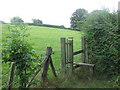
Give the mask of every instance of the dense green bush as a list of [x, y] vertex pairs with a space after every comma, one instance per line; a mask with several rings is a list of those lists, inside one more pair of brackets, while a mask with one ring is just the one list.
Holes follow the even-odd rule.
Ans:
[[9, 30], [9, 34], [6, 37], [3, 43], [2, 54], [3, 63], [4, 62], [15, 62], [16, 64], [16, 75], [19, 76], [20, 80], [19, 81], [20, 87], [23, 87], [21, 88], [25, 87], [28, 82], [29, 78], [30, 78], [31, 74], [33, 74], [35, 67], [34, 68], [35, 61], [39, 59], [39, 58], [36, 54], [34, 50], [29, 43], [27, 38], [28, 34], [26, 32], [27, 29], [25, 24], [24, 24], [16, 23], [18, 24], [8, 26]]
[[119, 36], [120, 38], [120, 36], [117, 32], [118, 28], [117, 30], [117, 13], [110, 13], [109, 11], [105, 10], [96, 10], [88, 14], [86, 18], [83, 22], [83, 24], [78, 24], [79, 28], [84, 31], [85, 31], [87, 40], [88, 53], [89, 57], [88, 55], [89, 60], [91, 60], [91, 63], [95, 63], [96, 65], [96, 70], [101, 73], [106, 73], [110, 75], [115, 75], [119, 73], [120, 73], [120, 56], [118, 52], [119, 52], [119, 45], [118, 45], [120, 41]]

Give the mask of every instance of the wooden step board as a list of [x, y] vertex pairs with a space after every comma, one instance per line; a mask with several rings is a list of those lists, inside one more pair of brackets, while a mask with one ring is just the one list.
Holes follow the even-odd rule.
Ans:
[[94, 64], [83, 63], [79, 63], [73, 62], [73, 65], [84, 66], [94, 67], [96, 65]]

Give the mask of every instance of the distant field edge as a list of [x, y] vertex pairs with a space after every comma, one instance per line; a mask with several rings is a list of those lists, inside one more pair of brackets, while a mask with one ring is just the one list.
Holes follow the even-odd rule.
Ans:
[[41, 26], [46, 27], [57, 28], [70, 30], [77, 31], [81, 31], [77, 29], [75, 29], [67, 28], [62, 25], [60, 26], [47, 24], [41, 24], [37, 25], [32, 23], [27, 23], [28, 25], [33, 26]]

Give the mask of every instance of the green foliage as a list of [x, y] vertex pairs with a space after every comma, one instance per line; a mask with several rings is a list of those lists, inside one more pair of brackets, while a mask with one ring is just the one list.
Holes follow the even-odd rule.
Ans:
[[33, 24], [38, 25], [39, 25], [43, 24], [42, 20], [36, 19], [32, 19], [33, 23]]
[[120, 56], [118, 52], [120, 51], [118, 50], [119, 46], [118, 45], [120, 41], [119, 37], [120, 37], [118, 33], [117, 32], [117, 13], [109, 13], [108, 11], [104, 10], [97, 10], [88, 14], [86, 18], [83, 23], [82, 25], [81, 23], [79, 27], [83, 28], [81, 29], [86, 32], [87, 42], [89, 58], [90, 61], [91, 59], [91, 63], [95, 63], [96, 65], [96, 70], [100, 72], [101, 73], [106, 73], [110, 75], [115, 75], [119, 73], [120, 73], [119, 68], [120, 70], [120, 64], [119, 66], [120, 60]]
[[18, 17], [14, 17], [9, 21], [13, 24], [18, 23], [24, 23], [24, 22], [21, 18], [17, 16]]
[[71, 20], [70, 24], [71, 22], [71, 28], [73, 29], [77, 29], [77, 23], [82, 21], [86, 18], [87, 12], [85, 9], [83, 9], [79, 8], [81, 9], [77, 9], [72, 15], [70, 19]]
[[120, 76], [117, 76], [114, 82], [114, 87], [116, 88], [120, 88]]
[[28, 34], [26, 32], [27, 28], [25, 24], [19, 24], [21, 23], [17, 24], [19, 23], [16, 24], [11, 26], [9, 26], [9, 34], [6, 38], [3, 44], [2, 55], [2, 60], [3, 58], [4, 62], [8, 63], [6, 62], [15, 62], [16, 64], [16, 75], [18, 75], [20, 79], [19, 81], [20, 85], [20, 87], [25, 87], [28, 82], [28, 80], [30, 76], [33, 72], [35, 68], [33, 63], [37, 60], [39, 60], [39, 56], [37, 56], [35, 52], [29, 43], [27, 38], [28, 36]]

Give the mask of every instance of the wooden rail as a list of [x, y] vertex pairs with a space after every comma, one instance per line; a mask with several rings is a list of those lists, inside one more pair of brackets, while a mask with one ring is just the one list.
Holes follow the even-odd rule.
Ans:
[[82, 63], [77, 63], [75, 62], [72, 64], [82, 66], [94, 67], [96, 65], [92, 64]]
[[84, 52], [82, 51], [84, 50], [79, 50], [74, 52], [73, 51], [73, 55], [77, 55]]

